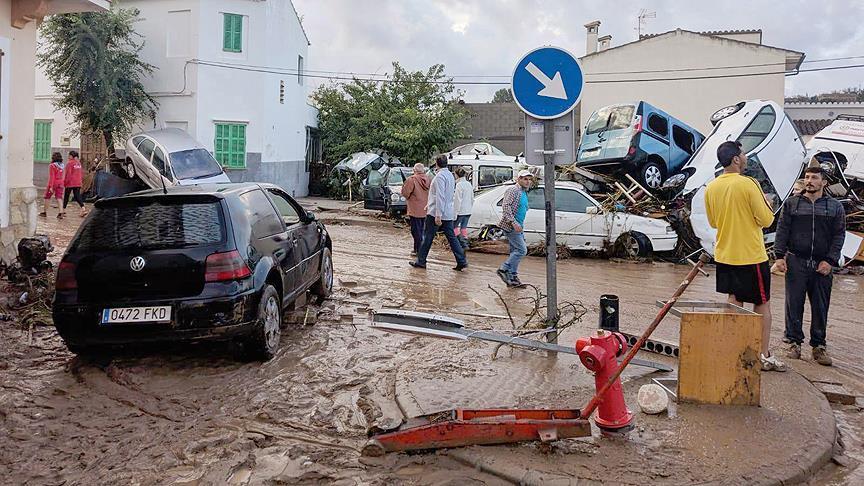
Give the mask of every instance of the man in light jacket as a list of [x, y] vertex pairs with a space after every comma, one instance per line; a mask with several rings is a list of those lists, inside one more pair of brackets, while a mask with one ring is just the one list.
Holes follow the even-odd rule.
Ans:
[[428, 201], [430, 185], [430, 181], [426, 173], [426, 168], [422, 163], [417, 163], [413, 168], [413, 174], [406, 180], [401, 189], [401, 193], [407, 202], [407, 214], [409, 218], [411, 232], [413, 240], [413, 248], [412, 255], [417, 255], [423, 239], [426, 214], [426, 206]]
[[424, 235], [422, 244], [418, 252], [416, 261], [408, 262], [412, 267], [425, 269], [427, 264], [427, 257], [439, 228], [443, 231], [456, 260], [456, 266], [452, 268], [458, 272], [468, 267], [467, 261], [462, 247], [454, 233], [454, 224], [456, 217], [454, 205], [455, 181], [453, 175], [448, 168], [448, 160], [446, 156], [442, 155], [436, 159], [436, 175], [432, 181], [429, 193], [424, 229]]

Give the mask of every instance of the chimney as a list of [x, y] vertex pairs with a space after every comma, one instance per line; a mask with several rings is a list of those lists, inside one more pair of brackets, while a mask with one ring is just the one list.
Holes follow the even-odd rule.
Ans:
[[597, 52], [599, 27], [601, 23], [599, 20], [588, 23], [584, 25], [587, 31], [586, 46], [586, 55], [592, 54]]
[[598, 47], [598, 52], [601, 52], [611, 47], [611, 43], [612, 37], [611, 35], [604, 35], [598, 39], [599, 46]]

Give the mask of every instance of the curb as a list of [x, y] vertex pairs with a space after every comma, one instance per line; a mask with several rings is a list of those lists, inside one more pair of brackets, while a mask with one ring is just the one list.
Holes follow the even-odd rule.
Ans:
[[818, 443], [804, 447], [796, 454], [789, 458], [787, 467], [779, 468], [774, 465], [766, 465], [754, 471], [755, 475], [763, 475], [763, 479], [748, 483], [769, 486], [783, 486], [804, 483], [817, 472], [829, 463], [834, 454], [838, 436], [838, 431], [834, 412], [825, 396], [808, 380], [799, 373], [793, 371], [798, 378], [807, 384], [820, 398], [820, 409], [815, 412], [829, 418], [830, 424], [828, 437], [817, 437]]

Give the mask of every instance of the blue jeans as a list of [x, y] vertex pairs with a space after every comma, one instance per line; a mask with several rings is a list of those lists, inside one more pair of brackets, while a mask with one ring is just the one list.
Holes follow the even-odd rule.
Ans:
[[471, 216], [471, 214], [467, 214], [465, 215], [458, 215], [456, 220], [455, 223], [455, 228], [460, 229], [466, 229], [468, 225], [469, 220]]
[[[439, 228], [435, 223], [435, 217], [427, 215], [425, 220], [425, 224], [422, 244], [418, 252], [417, 259], [418, 264], [425, 266], [427, 262], [427, 257]], [[454, 233], [454, 220], [442, 220], [441, 229], [447, 239], [455, 258], [458, 265], [467, 265], [467, 261], [462, 247]]]
[[500, 268], [505, 271], [514, 276], [518, 275], [518, 267], [522, 259], [527, 253], [527, 246], [524, 235], [524, 232], [508, 231], [504, 230], [509, 243], [510, 255]]

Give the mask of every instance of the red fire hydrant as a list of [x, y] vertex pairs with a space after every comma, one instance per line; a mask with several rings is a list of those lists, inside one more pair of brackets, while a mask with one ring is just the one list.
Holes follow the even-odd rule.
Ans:
[[[627, 350], [627, 341], [621, 334], [598, 329], [595, 336], [579, 338], [576, 343], [576, 349], [584, 366], [595, 373], [595, 388], [598, 393], [618, 368], [617, 357], [625, 354]], [[618, 432], [630, 428], [633, 420], [633, 415], [625, 404], [620, 378], [618, 378], [601, 399], [595, 420], [598, 427], [609, 431]]]

